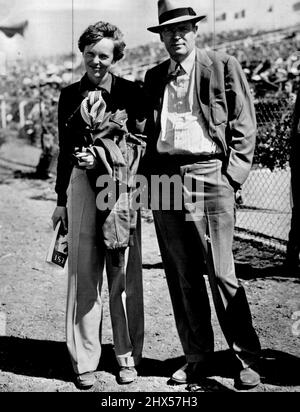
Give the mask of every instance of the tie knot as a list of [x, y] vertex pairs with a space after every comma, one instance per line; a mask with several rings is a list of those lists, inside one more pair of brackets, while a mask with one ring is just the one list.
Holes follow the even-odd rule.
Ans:
[[182, 67], [180, 63], [177, 63], [175, 67], [175, 69], [174, 74], [175, 72], [178, 76], [179, 75], [182, 69]]
[[182, 74], [183, 74], [183, 69], [180, 63], [177, 63], [175, 67], [175, 70], [169, 73], [168, 76], [168, 80], [169, 82], [173, 80], [176, 80], [179, 75]]

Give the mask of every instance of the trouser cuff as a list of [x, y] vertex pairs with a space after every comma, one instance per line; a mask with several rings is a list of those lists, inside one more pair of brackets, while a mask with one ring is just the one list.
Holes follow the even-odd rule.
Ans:
[[126, 355], [118, 355], [120, 356], [116, 356], [118, 363], [120, 367], [134, 367], [138, 365], [141, 359], [140, 357], [134, 357]]

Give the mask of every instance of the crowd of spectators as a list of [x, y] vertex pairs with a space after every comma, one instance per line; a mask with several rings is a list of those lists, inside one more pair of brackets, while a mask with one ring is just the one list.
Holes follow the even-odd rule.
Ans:
[[[250, 84], [256, 103], [269, 98], [282, 100], [287, 104], [293, 104], [300, 79], [300, 37], [296, 30], [290, 30], [265, 33], [255, 33], [251, 30], [241, 30], [224, 33], [200, 35], [197, 40], [197, 46], [209, 49], [220, 49], [236, 56], [242, 66]], [[6, 108], [6, 114], [5, 123], [9, 126], [21, 127], [26, 129], [26, 124], [22, 123], [22, 117], [33, 124], [35, 140], [39, 140], [40, 134], [56, 136], [56, 110], [60, 89], [64, 86], [79, 79], [83, 72], [83, 68], [80, 56], [71, 55], [25, 62], [17, 60], [9, 65], [5, 76], [0, 76], [0, 103], [5, 100]], [[115, 69], [116, 74], [142, 83], [146, 70], [167, 58], [162, 42], [158, 41], [127, 50], [125, 58], [119, 62]], [[24, 115], [20, 117], [20, 105], [23, 101]]]
[[235, 43], [227, 47], [226, 51], [236, 56], [240, 62], [254, 91], [255, 97], [259, 98], [271, 94], [289, 94], [294, 93], [298, 86], [300, 75], [300, 36], [294, 32], [286, 35], [277, 35], [273, 40], [263, 37], [259, 39], [248, 38], [241, 42]]
[[[300, 79], [300, 36], [297, 32], [292, 30], [269, 32], [255, 32], [249, 29], [247, 30], [238, 30], [230, 32], [222, 32], [215, 35], [211, 34], [202, 34], [198, 36], [197, 43], [198, 47], [209, 49], [219, 49], [233, 55], [238, 59], [242, 66], [256, 98], [264, 97], [270, 94], [294, 94]], [[119, 73], [142, 82], [146, 70], [167, 58], [166, 52], [161, 42], [156, 42], [129, 50], [126, 57], [122, 62], [119, 69]]]

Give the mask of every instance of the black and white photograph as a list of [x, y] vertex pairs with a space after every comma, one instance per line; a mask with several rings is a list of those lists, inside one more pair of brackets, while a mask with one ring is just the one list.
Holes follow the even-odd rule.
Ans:
[[98, 392], [98, 406], [132, 409], [144, 407], [200, 407], [202, 392], [300, 392], [300, 197], [299, 176], [300, 154], [300, 0], [0, 0], [0, 392]]

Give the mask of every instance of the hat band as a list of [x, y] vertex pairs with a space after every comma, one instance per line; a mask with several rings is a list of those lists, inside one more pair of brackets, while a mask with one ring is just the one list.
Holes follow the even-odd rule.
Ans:
[[196, 15], [195, 11], [192, 8], [188, 7], [190, 8], [179, 8], [168, 11], [164, 13], [159, 16], [159, 24], [163, 24], [165, 22], [179, 17], [186, 16], [196, 16]]

